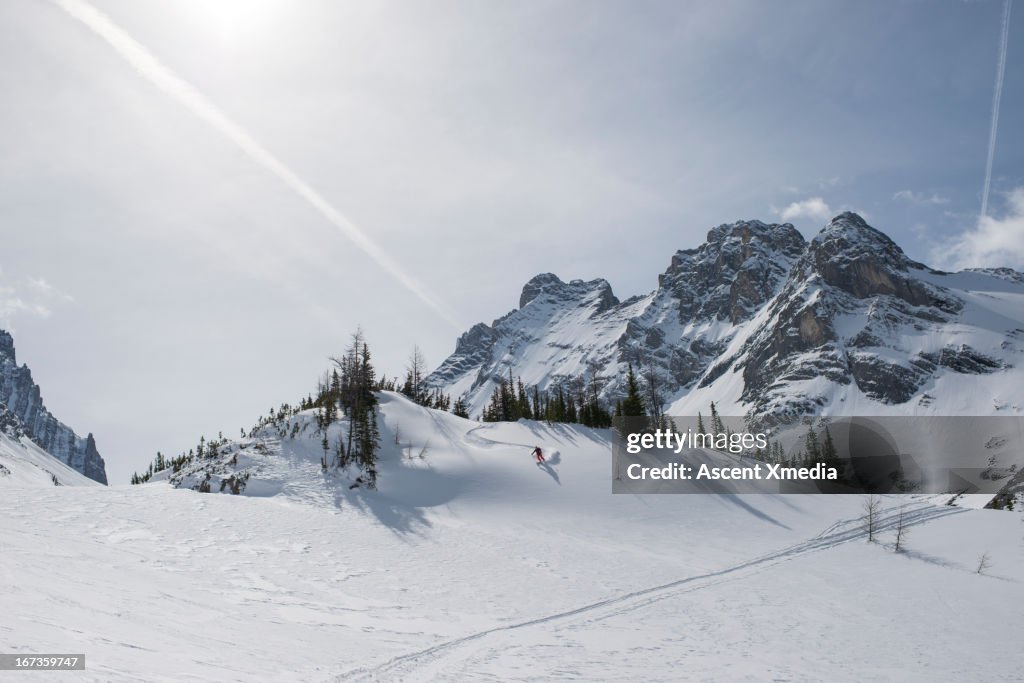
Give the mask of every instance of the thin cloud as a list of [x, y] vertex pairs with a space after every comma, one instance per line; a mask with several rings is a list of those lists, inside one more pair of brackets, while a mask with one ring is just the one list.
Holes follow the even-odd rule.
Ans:
[[773, 211], [786, 221], [802, 218], [825, 221], [830, 218], [833, 214], [831, 209], [822, 197], [812, 197], [801, 201], [793, 202], [783, 209], [780, 210], [773, 207]]
[[975, 229], [966, 231], [944, 247], [943, 252], [947, 254], [945, 262], [955, 268], [1007, 266], [1019, 269], [1024, 267], [1024, 187], [1018, 187], [1007, 195], [1007, 211], [1003, 217], [999, 218], [983, 215]]
[[62, 292], [44, 279], [31, 277], [8, 282], [0, 268], [0, 324], [8, 328], [16, 317], [27, 316], [38, 318], [48, 318], [56, 306], [72, 302], [72, 297]]
[[916, 193], [911, 190], [900, 190], [893, 195], [893, 201], [903, 201], [918, 205], [944, 205], [949, 204], [950, 200], [949, 198], [942, 196], [937, 193], [933, 193], [929, 196], [922, 193]]

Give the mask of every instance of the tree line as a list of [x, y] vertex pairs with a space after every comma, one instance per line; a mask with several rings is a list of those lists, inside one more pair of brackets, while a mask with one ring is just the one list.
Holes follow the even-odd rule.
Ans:
[[589, 377], [569, 377], [549, 390], [541, 391], [537, 385], [526, 386], [520, 378], [513, 378], [510, 368], [508, 376], [503, 378], [494, 389], [488, 403], [480, 417], [483, 422], [511, 421], [530, 419], [550, 422], [577, 423], [592, 427], [611, 427], [612, 416], [599, 397], [605, 383], [592, 372]]

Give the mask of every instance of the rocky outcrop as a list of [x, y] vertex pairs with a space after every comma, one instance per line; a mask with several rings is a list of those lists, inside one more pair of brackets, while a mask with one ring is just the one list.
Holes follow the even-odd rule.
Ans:
[[17, 366], [12, 335], [0, 329], [0, 426], [7, 435], [15, 437], [26, 436], [39, 446], [62, 462], [92, 479], [103, 484], [107, 483], [104, 461], [98, 452], [92, 433], [82, 438], [48, 411], [43, 402], [40, 389], [32, 379], [31, 370], [25, 365]]
[[775, 294], [788, 273], [791, 263], [803, 253], [806, 243], [798, 231], [790, 224], [765, 224], [759, 221], [745, 221], [714, 228], [708, 232], [706, 243], [697, 249], [683, 250], [675, 254], [668, 269], [658, 279], [659, 289], [678, 300], [679, 321], [707, 319], [728, 320], [735, 324], [749, 318], [753, 312]]

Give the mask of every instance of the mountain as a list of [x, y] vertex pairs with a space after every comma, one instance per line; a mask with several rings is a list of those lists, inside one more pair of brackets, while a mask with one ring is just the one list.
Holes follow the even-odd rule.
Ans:
[[590, 374], [602, 381], [602, 397], [611, 402], [625, 395], [623, 380], [628, 363], [654, 380], [669, 414], [694, 415], [715, 401], [723, 415], [1021, 414], [1024, 409], [1016, 387], [1024, 385], [1024, 274], [1008, 269], [980, 269], [947, 274], [910, 259], [897, 244], [852, 212], [836, 216], [808, 243], [792, 225], [745, 221], [714, 227], [700, 247], [676, 252], [652, 293], [620, 302], [605, 280], [564, 282], [552, 274], [537, 275], [524, 286], [518, 308], [489, 324], [477, 324], [459, 338], [454, 352], [426, 380], [427, 385], [463, 397], [475, 417], [485, 406], [497, 382], [510, 375], [548, 390], [574, 377]]
[[33, 380], [30, 369], [25, 365], [17, 366], [13, 337], [6, 331], [0, 329], [0, 432], [4, 433], [10, 443], [19, 443], [27, 439], [61, 463], [97, 482], [107, 484], [105, 464], [97, 449], [92, 433], [83, 438], [49, 412], [43, 402], [40, 389]]

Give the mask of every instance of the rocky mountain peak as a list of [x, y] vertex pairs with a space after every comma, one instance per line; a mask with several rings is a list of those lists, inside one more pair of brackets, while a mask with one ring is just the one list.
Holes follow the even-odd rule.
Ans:
[[567, 283], [554, 274], [550, 273], [542, 273], [531, 278], [524, 286], [520, 297], [519, 308], [523, 309], [530, 303], [542, 297], [558, 302], [572, 299], [581, 300], [593, 300], [598, 302], [598, 313], [619, 304], [619, 300], [614, 295], [610, 285], [605, 279], [596, 279], [591, 281], [573, 280]]
[[544, 292], [556, 290], [564, 286], [565, 283], [556, 275], [552, 273], [541, 273], [530, 279], [523, 287], [519, 302], [519, 309], [524, 308], [525, 306]]
[[809, 277], [816, 273], [828, 284], [858, 299], [884, 295], [894, 296], [914, 306], [934, 306], [947, 311], [958, 310], [958, 303], [934, 287], [915, 277], [911, 271], [931, 271], [928, 267], [907, 257], [901, 248], [883, 233], [870, 226], [856, 213], [846, 212], [837, 216], [811, 241], [804, 259], [796, 271], [802, 277]]
[[456, 353], [464, 352], [485, 345], [490, 342], [494, 333], [493, 328], [483, 323], [477, 323], [459, 337], [456, 343]]
[[747, 318], [753, 310], [775, 294], [793, 262], [803, 253], [806, 243], [801, 234], [790, 224], [768, 224], [755, 220], [720, 225], [707, 233], [707, 241], [698, 248], [677, 251], [669, 267], [659, 278], [659, 286], [680, 300], [679, 317], [681, 321], [696, 319], [727, 319], [734, 323]]
[[905, 270], [910, 268], [927, 269], [924, 265], [909, 259], [898, 245], [882, 232], [872, 227], [858, 214], [851, 212], [844, 212], [835, 217], [813, 238], [809, 247], [809, 252], [814, 255], [816, 261], [847, 261], [870, 260], [884, 262], [894, 269]]
[[13, 337], [6, 330], [0, 330], [0, 359], [5, 358], [9, 359], [11, 363], [15, 363], [16, 361]]
[[84, 438], [79, 436], [69, 427], [58, 420], [44, 405], [39, 387], [33, 380], [30, 369], [25, 365], [17, 366], [13, 338], [8, 332], [0, 330], [0, 422], [7, 436], [27, 436], [37, 445], [62, 462], [95, 481], [106, 484], [105, 464], [97, 449], [92, 434]]

